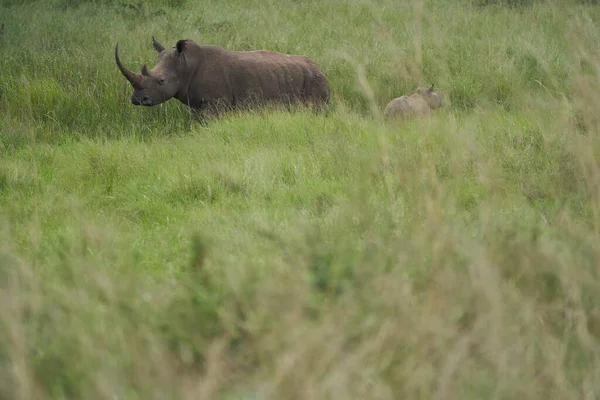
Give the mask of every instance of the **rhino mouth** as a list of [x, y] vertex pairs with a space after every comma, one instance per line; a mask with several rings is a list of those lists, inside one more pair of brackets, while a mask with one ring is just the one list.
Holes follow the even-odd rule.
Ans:
[[148, 106], [146, 107], [152, 106], [154, 105], [153, 101], [147, 96], [137, 97], [139, 96], [133, 95], [132, 96], [132, 104], [135, 105]]

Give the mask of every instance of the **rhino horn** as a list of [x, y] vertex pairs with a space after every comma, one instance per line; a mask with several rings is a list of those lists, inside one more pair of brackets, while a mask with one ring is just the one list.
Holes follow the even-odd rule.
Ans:
[[135, 89], [142, 89], [142, 83], [141, 85], [142, 78], [140, 75], [135, 73], [123, 66], [119, 58], [118, 51], [118, 42], [115, 49], [115, 57], [117, 65], [124, 76], [131, 84]]

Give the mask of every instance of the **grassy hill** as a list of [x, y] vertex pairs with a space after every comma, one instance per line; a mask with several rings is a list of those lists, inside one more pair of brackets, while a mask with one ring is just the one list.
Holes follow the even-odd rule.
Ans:
[[[0, 169], [0, 399], [594, 399], [600, 396], [600, 94], [600, 9], [593, 1], [375, 0], [254, 0], [188, 1], [184, 0], [40, 1], [0, 0]], [[310, 56], [321, 66], [332, 84], [332, 105], [328, 115], [268, 110], [228, 116], [201, 126], [176, 99], [151, 109], [131, 105], [131, 88], [114, 63], [114, 46], [118, 42], [123, 64], [136, 71], [157, 61], [150, 37], [170, 47], [183, 37], [236, 50], [267, 49]], [[434, 82], [447, 104], [429, 117], [386, 126], [380, 116], [388, 100]]]

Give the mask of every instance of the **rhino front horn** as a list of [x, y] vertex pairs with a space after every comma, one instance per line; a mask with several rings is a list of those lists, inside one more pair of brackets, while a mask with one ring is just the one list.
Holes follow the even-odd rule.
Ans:
[[124, 76], [131, 84], [135, 89], [142, 89], [141, 81], [142, 77], [138, 74], [137, 74], [123, 66], [119, 58], [118, 51], [118, 42], [115, 49], [115, 58], [117, 65], [121, 72]]

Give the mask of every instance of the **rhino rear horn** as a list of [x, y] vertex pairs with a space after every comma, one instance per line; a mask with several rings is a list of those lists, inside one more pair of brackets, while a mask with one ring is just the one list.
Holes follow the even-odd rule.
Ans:
[[158, 43], [152, 35], [152, 41], [153, 47], [156, 51], [160, 53], [161, 52], [164, 50], [164, 46], [162, 46], [159, 42]]
[[123, 66], [119, 58], [118, 51], [118, 42], [115, 49], [115, 58], [117, 65], [121, 72], [124, 76], [131, 84], [135, 89], [142, 89], [141, 80], [142, 82], [142, 77], [138, 74], [137, 74]]

